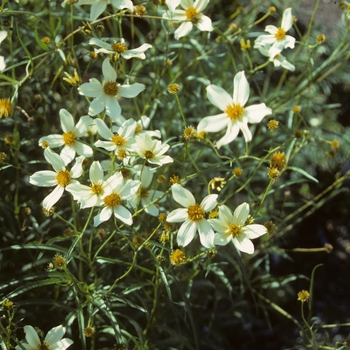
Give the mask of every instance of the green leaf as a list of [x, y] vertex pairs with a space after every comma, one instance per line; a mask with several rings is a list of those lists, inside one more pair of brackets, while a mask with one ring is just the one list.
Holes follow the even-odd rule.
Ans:
[[48, 51], [49, 51], [49, 49], [48, 45], [41, 41], [41, 39], [39, 37], [37, 28], [35, 28], [34, 31], [35, 38], [36, 42], [43, 50]]
[[161, 277], [166, 289], [169, 298], [172, 302], [172, 295], [170, 287], [166, 276], [164, 271], [161, 266], [158, 267], [160, 272]]
[[290, 170], [298, 172], [303, 175], [307, 178], [317, 183], [319, 182], [318, 180], [304, 170], [300, 168], [292, 166], [288, 166], [287, 169], [288, 170]]

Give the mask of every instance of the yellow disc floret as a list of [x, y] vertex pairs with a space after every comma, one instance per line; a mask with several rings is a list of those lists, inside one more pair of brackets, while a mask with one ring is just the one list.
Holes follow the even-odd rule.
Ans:
[[284, 39], [286, 35], [286, 31], [283, 28], [279, 27], [276, 34], [275, 33], [275, 38], [280, 41], [281, 40], [283, 40]]
[[200, 206], [199, 204], [193, 204], [195, 205], [190, 205], [188, 208], [188, 216], [189, 220], [196, 222], [197, 222], [203, 219], [204, 217], [205, 212], [204, 211]]
[[59, 171], [56, 176], [56, 180], [58, 185], [65, 187], [71, 182], [71, 176], [69, 171], [67, 170], [61, 170], [63, 171]]
[[121, 204], [121, 198], [119, 194], [115, 193], [111, 193], [111, 194], [106, 196], [103, 201], [107, 207], [113, 208]]
[[116, 146], [123, 146], [126, 142], [126, 140], [121, 136], [117, 134], [115, 134], [112, 138], [112, 142], [114, 142]]
[[241, 225], [237, 225], [233, 223], [229, 225], [229, 231], [230, 235], [232, 235], [234, 237], [238, 237], [242, 232], [242, 227]]
[[244, 112], [244, 107], [239, 104], [233, 104], [228, 106], [227, 107], [225, 111], [224, 111], [228, 116], [231, 120], [237, 120], [241, 118]]
[[103, 90], [106, 95], [115, 97], [118, 93], [118, 86], [116, 82], [106, 82], [103, 86]]
[[116, 41], [117, 42], [114, 42], [111, 46], [112, 50], [118, 53], [122, 53], [126, 51], [127, 50], [127, 46], [124, 43]]
[[74, 145], [76, 142], [75, 138], [78, 136], [74, 133], [75, 132], [69, 131], [63, 134], [63, 140], [65, 145], [70, 146]]
[[189, 7], [185, 12], [187, 20], [191, 21], [192, 23], [197, 24], [199, 22], [200, 18], [200, 13], [193, 7]]
[[89, 186], [91, 187], [91, 191], [95, 194], [100, 195], [103, 191], [102, 185], [100, 184], [95, 184], [93, 183]]

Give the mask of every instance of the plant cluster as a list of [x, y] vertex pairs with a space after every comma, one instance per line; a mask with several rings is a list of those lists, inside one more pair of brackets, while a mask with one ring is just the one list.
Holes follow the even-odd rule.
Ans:
[[[319, 0], [306, 28], [301, 28], [295, 15], [297, 9], [279, 2], [254, 1], [244, 5], [238, 1], [192, 0], [137, 1], [125, 0], [73, 0], [40, 2], [29, 0], [4, 1], [1, 5], [0, 58], [0, 175], [2, 183], [0, 208], [2, 273], [5, 278], [0, 287], [3, 315], [0, 326], [0, 345], [1, 349], [219, 349], [238, 348], [229, 330], [261, 327], [261, 322], [269, 323], [270, 314], [279, 314], [297, 329], [305, 346], [317, 349], [319, 345], [311, 319], [314, 277], [292, 274], [274, 277], [270, 268], [271, 255], [288, 259], [288, 252], [300, 247], [285, 247], [284, 241], [295, 226], [341, 191], [349, 175], [344, 171], [350, 138], [349, 130], [337, 122], [335, 112], [340, 104], [327, 104], [331, 83], [347, 81], [340, 72], [349, 58], [350, 4], [345, 3], [338, 9], [341, 20], [339, 40], [329, 42], [314, 22]], [[301, 315], [292, 315], [281, 307], [269, 292], [296, 281], [301, 281], [306, 288], [294, 295], [294, 302], [301, 304]], [[318, 180], [318, 168], [333, 174], [330, 182]], [[326, 245], [306, 250], [330, 253], [333, 247]], [[310, 306], [308, 317], [303, 316], [305, 301]], [[345, 349], [346, 342], [333, 345]], [[325, 341], [322, 348], [332, 348]]]

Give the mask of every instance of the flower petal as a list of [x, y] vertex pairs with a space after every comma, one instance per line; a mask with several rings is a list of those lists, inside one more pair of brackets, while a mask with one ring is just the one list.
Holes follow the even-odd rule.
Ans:
[[171, 187], [172, 191], [172, 195], [175, 201], [184, 207], [187, 208], [191, 205], [197, 204], [196, 203], [195, 198], [191, 192], [178, 184], [175, 184]]
[[253, 254], [254, 252], [254, 246], [252, 242], [251, 242], [249, 238], [242, 234], [236, 238], [232, 240], [233, 244], [235, 245], [237, 249], [241, 251], [249, 254]]
[[188, 210], [185, 208], [174, 209], [171, 213], [170, 212], [167, 216], [166, 221], [171, 222], [183, 222], [188, 219]]
[[102, 70], [104, 78], [104, 81], [109, 82], [115, 82], [117, 78], [117, 76], [116, 72], [110, 63], [110, 59], [108, 58], [107, 58], [103, 61], [102, 66]]
[[282, 20], [281, 26], [286, 32], [292, 27], [293, 23], [292, 9], [290, 8], [288, 8], [284, 10]]
[[227, 130], [225, 134], [216, 144], [217, 149], [221, 148], [221, 146], [225, 145], [233, 141], [237, 136], [240, 130], [239, 125], [237, 122], [232, 121], [228, 123], [228, 125]]
[[199, 21], [196, 25], [199, 30], [204, 31], [208, 31], [210, 32], [214, 30], [213, 25], [212, 27], [212, 22], [210, 18], [207, 16], [203, 15], [201, 16]]
[[65, 109], [61, 109], [59, 112], [60, 118], [61, 127], [64, 132], [72, 131], [75, 129], [75, 125], [74, 120], [71, 114]]
[[99, 214], [94, 217], [94, 226], [96, 227], [101, 224], [101, 223], [106, 221], [109, 220], [112, 215], [113, 212], [111, 208], [107, 207], [104, 207]]
[[115, 217], [123, 222], [128, 225], [131, 226], [133, 223], [132, 215], [129, 210], [127, 210], [124, 206], [120, 205], [117, 206], [113, 208], [115, 209], [113, 209]]
[[230, 120], [225, 112], [217, 115], [205, 117], [200, 121], [197, 127], [198, 132], [204, 131], [209, 132], [217, 132], [222, 130], [226, 128]]
[[56, 186], [57, 184], [57, 179], [56, 181], [57, 174], [56, 172], [47, 170], [43, 170], [45, 171], [39, 171], [30, 176], [29, 181], [32, 184], [36, 186], [45, 187], [49, 187]]
[[135, 83], [131, 85], [123, 85], [119, 86], [118, 95], [119, 96], [127, 98], [133, 98], [135, 97], [141, 92], [145, 89], [145, 85], [139, 83]]
[[30, 346], [35, 348], [36, 347], [41, 343], [39, 337], [37, 333], [33, 327], [29, 325], [25, 326], [24, 325], [25, 336], [26, 340]]
[[260, 123], [263, 118], [267, 115], [272, 114], [272, 109], [267, 107], [264, 102], [260, 104], [252, 105], [248, 107], [245, 108], [246, 116], [248, 118], [248, 122], [251, 123]]
[[183, 22], [175, 32], [174, 35], [175, 39], [178, 40], [182, 37], [186, 36], [191, 30], [192, 30], [193, 26], [192, 22], [188, 21], [189, 22]]
[[219, 232], [215, 234], [214, 239], [214, 244], [217, 245], [224, 246], [228, 244], [232, 239], [232, 235], [228, 234], [230, 233], [223, 232]]
[[43, 203], [43, 208], [44, 208], [49, 211], [53, 205], [57, 203], [57, 202], [61, 197], [62, 196], [64, 191], [64, 187], [57, 185], [54, 189], [48, 196], [44, 198]]
[[214, 232], [210, 225], [209, 224], [204, 218], [203, 220], [201, 220], [197, 223], [197, 227], [199, 232], [200, 240], [201, 244], [206, 248], [212, 248], [214, 245]]
[[53, 344], [61, 340], [65, 332], [65, 328], [61, 325], [58, 326], [53, 328], [49, 331], [45, 337], [45, 341], [49, 343], [49, 344]]
[[208, 212], [212, 210], [216, 207], [217, 203], [217, 199], [218, 195], [216, 194], [213, 194], [206, 196], [202, 201], [200, 205], [200, 207], [206, 212]]
[[207, 86], [206, 90], [207, 92], [207, 96], [210, 102], [215, 106], [221, 110], [224, 111], [228, 108], [227, 107], [233, 103], [233, 100], [229, 94], [222, 88], [216, 85], [212, 84], [208, 86]]
[[177, 237], [177, 242], [179, 246], [183, 246], [184, 247], [188, 245], [193, 239], [197, 230], [197, 226], [196, 223], [189, 220], [186, 220], [181, 226], [178, 232]]
[[249, 208], [249, 204], [247, 203], [242, 203], [242, 204], [238, 206], [235, 210], [233, 214], [233, 220], [236, 225], [244, 225], [248, 217], [250, 209]]
[[245, 76], [245, 72], [241, 71], [236, 74], [234, 78], [233, 104], [239, 104], [240, 106], [244, 106], [248, 100], [250, 91], [249, 84]]
[[267, 233], [267, 229], [265, 226], [258, 224], [250, 224], [252, 225], [248, 225], [243, 228], [243, 233], [246, 234], [249, 239], [253, 239], [261, 236]]

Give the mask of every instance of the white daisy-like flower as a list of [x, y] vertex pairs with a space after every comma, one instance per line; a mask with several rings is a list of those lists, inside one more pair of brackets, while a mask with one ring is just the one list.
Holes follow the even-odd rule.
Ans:
[[231, 240], [235, 247], [239, 250], [246, 253], [251, 254], [254, 252], [254, 246], [251, 240], [259, 237], [268, 232], [265, 226], [257, 224], [245, 224], [249, 214], [249, 204], [245, 203], [239, 205], [233, 213], [231, 211], [227, 206], [223, 205], [219, 207], [219, 219], [207, 219], [216, 232], [214, 242], [215, 245], [227, 245]]
[[27, 350], [50, 349], [51, 350], [66, 350], [69, 346], [73, 344], [73, 340], [66, 338], [62, 339], [65, 332], [65, 328], [61, 325], [53, 328], [48, 332], [43, 341], [41, 341], [37, 333], [33, 327], [29, 325], [24, 326], [25, 336], [27, 343], [21, 343], [21, 346], [17, 345], [15, 349], [20, 350], [24, 348]]
[[[213, 31], [212, 22], [210, 18], [202, 14], [203, 10], [208, 6], [209, 0], [182, 0], [180, 1], [176, 0], [167, 0], [167, 4], [170, 11], [170, 13], [166, 12], [163, 16], [164, 18], [182, 22], [175, 32], [175, 39], [177, 40], [186, 35], [191, 31], [194, 25], [201, 31]], [[180, 4], [183, 9], [175, 9]]]
[[99, 206], [103, 203], [101, 198], [104, 194], [105, 187], [110, 184], [104, 180], [104, 171], [99, 161], [95, 161], [91, 164], [89, 172], [90, 186], [83, 185], [78, 182], [72, 183], [67, 186], [65, 189], [73, 195], [74, 200], [76, 200], [81, 204], [81, 208], [88, 208], [96, 206]]
[[264, 30], [271, 34], [257, 36], [254, 44], [254, 48], [258, 48], [260, 46], [268, 46], [271, 48], [276, 48], [281, 51], [286, 48], [290, 48], [293, 49], [295, 45], [295, 38], [286, 34], [287, 31], [289, 31], [293, 24], [292, 9], [288, 8], [284, 10], [282, 20], [281, 27], [277, 27], [273, 25], [267, 25]]
[[162, 144], [160, 140], [153, 140], [149, 134], [145, 133], [146, 134], [137, 135], [136, 138], [137, 146], [136, 151], [141, 158], [146, 159], [149, 163], [154, 164], [161, 166], [165, 164], [173, 162], [173, 158], [167, 155], [163, 154], [169, 149], [170, 145], [166, 144]]
[[86, 135], [88, 129], [92, 122], [92, 118], [88, 116], [82, 116], [76, 126], [74, 123], [74, 120], [71, 114], [65, 109], [61, 109], [59, 113], [60, 119], [61, 127], [64, 133], [62, 134], [54, 134], [43, 137], [39, 139], [39, 145], [45, 148], [47, 147], [54, 148], [64, 146], [59, 155], [64, 159], [67, 164], [73, 160], [76, 154], [81, 155], [85, 157], [91, 157], [93, 154], [92, 148], [89, 146], [77, 140], [77, 138], [81, 137]]
[[117, 133], [113, 133], [107, 126], [104, 121], [97, 118], [95, 122], [99, 133], [106, 141], [99, 140], [95, 142], [95, 146], [103, 148], [109, 151], [113, 151], [117, 156], [119, 160], [126, 160], [130, 153], [136, 150], [136, 141], [134, 135], [135, 133], [136, 123], [132, 118], [126, 121], [118, 128]]
[[[2, 56], [0, 56], [0, 71], [4, 70], [6, 66], [4, 57]], [[2, 41], [6, 38], [7, 34], [7, 32], [5, 31], [0, 31], [0, 45]]]
[[244, 107], [249, 97], [250, 90], [248, 82], [243, 71], [236, 73], [234, 80], [234, 86], [232, 98], [224, 89], [216, 85], [209, 85], [206, 90], [208, 98], [212, 104], [224, 112], [220, 114], [203, 118], [198, 125], [198, 132], [218, 132], [226, 128], [227, 128], [225, 135], [216, 143], [217, 148], [218, 148], [231, 142], [236, 138], [241, 129], [246, 142], [249, 142], [252, 138], [252, 134], [248, 127], [248, 123], [258, 123], [267, 115], [271, 114], [272, 110], [263, 103], [254, 105], [248, 107]]
[[66, 169], [66, 164], [63, 158], [62, 158], [57, 154], [53, 152], [49, 147], [44, 150], [44, 156], [47, 162], [53, 165], [54, 171], [46, 170], [37, 172], [30, 176], [29, 181], [31, 184], [42, 187], [49, 187], [56, 186], [54, 190], [43, 200], [43, 208], [49, 211], [52, 206], [61, 198], [65, 189], [69, 184], [77, 182], [76, 178], [80, 177], [83, 171], [82, 164], [84, 160], [84, 156], [77, 157], [75, 164], [70, 170]]
[[295, 66], [288, 61], [286, 57], [282, 55], [280, 50], [272, 47], [270, 50], [267, 47], [263, 46], [258, 48], [260, 52], [260, 53], [267, 57], [269, 57], [269, 61], [273, 62], [274, 66], [276, 67], [280, 67], [280, 66], [288, 70], [293, 71], [295, 70]]
[[143, 60], [146, 58], [145, 51], [152, 47], [152, 45], [146, 43], [137, 48], [133, 49], [128, 49], [123, 38], [120, 39], [120, 41], [115, 41], [111, 44], [108, 43], [97, 38], [92, 38], [89, 42], [90, 45], [95, 45], [101, 48], [95, 50], [96, 53], [115, 54], [119, 54], [125, 59], [137, 58]]
[[131, 196], [135, 194], [141, 182], [134, 180], [128, 180], [125, 182], [121, 173], [118, 172], [106, 180], [106, 185], [104, 189], [104, 194], [102, 197], [102, 204], [103, 208], [99, 214], [94, 217], [94, 225], [95, 227], [108, 220], [113, 215], [124, 223], [130, 226], [133, 222], [132, 215], [129, 210], [124, 207], [121, 203], [124, 200], [128, 200]]
[[149, 127], [151, 119], [148, 117], [144, 115], [139, 118], [141, 119], [137, 121], [137, 123], [135, 131], [135, 135], [141, 135], [146, 133], [150, 135], [152, 137], [161, 138], [161, 134], [159, 130], [145, 130]]
[[133, 12], [133, 5], [132, 1], [128, 0], [79, 0], [77, 4], [78, 5], [91, 5], [90, 15], [90, 19], [91, 21], [95, 21], [106, 9], [108, 4], [112, 4], [114, 8], [119, 9], [127, 9], [131, 12]]
[[213, 247], [214, 243], [214, 232], [212, 228], [205, 217], [205, 214], [215, 208], [217, 204], [217, 194], [212, 194], [205, 197], [199, 205], [197, 202], [191, 192], [178, 184], [174, 184], [172, 187], [172, 195], [175, 201], [185, 208], [176, 209], [169, 213], [166, 220], [169, 222], [183, 222], [177, 234], [177, 243], [181, 246], [187, 246], [193, 239], [197, 230], [199, 233], [200, 241], [203, 246], [207, 248]]
[[100, 113], [106, 108], [107, 115], [116, 123], [121, 115], [121, 108], [118, 101], [118, 97], [131, 98], [135, 97], [146, 88], [144, 84], [136, 83], [129, 85], [126, 84], [122, 85], [116, 82], [117, 76], [116, 72], [111, 65], [107, 57], [103, 62], [102, 66], [103, 78], [103, 83], [101, 84], [97, 79], [93, 78], [89, 80], [89, 83], [82, 84], [78, 89], [80, 94], [90, 97], [94, 97], [94, 100], [90, 104], [89, 111], [89, 115], [94, 116]]
[[[141, 202], [143, 208], [145, 208], [145, 212], [153, 216], [159, 216], [159, 211], [158, 207], [154, 204], [149, 204], [162, 196], [164, 192], [156, 190], [152, 190], [148, 189], [152, 182], [154, 173], [154, 170], [145, 166], [136, 165], [134, 168], [136, 168], [138, 177], [140, 180], [140, 186], [137, 192], [128, 200], [130, 204], [135, 209], [139, 204]], [[166, 200], [166, 196], [165, 196], [159, 200], [158, 203], [164, 202]]]

